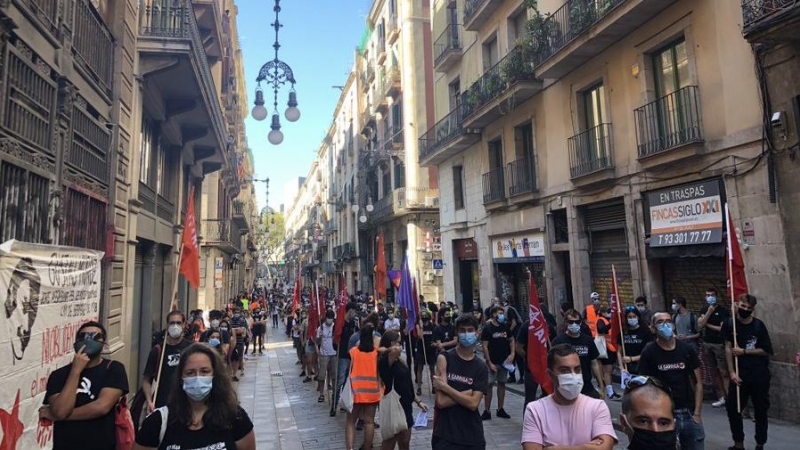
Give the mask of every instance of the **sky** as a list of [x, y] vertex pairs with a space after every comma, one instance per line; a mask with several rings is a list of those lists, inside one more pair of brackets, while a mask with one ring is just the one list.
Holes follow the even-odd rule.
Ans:
[[[341, 93], [340, 89], [333, 87], [343, 85], [352, 69], [356, 50], [364, 31], [371, 0], [281, 0], [280, 21], [283, 25], [279, 37], [280, 46], [279, 59], [292, 68], [296, 81], [295, 87], [301, 115], [300, 121], [289, 123], [284, 116], [289, 90], [288, 84], [278, 91], [278, 106], [284, 138], [282, 144], [275, 146], [268, 142], [273, 99], [272, 88], [261, 82], [270, 116], [261, 123], [248, 116], [245, 123], [248, 143], [254, 154], [255, 174], [257, 179], [270, 178], [269, 206], [277, 210], [285, 201], [284, 188], [292, 181], [307, 174], [333, 118], [333, 113]], [[257, 84], [255, 80], [262, 65], [274, 58], [275, 31], [271, 26], [275, 19], [274, 0], [237, 0], [239, 37], [244, 59], [247, 96], [252, 109]], [[265, 205], [265, 183], [255, 183], [259, 210]]]

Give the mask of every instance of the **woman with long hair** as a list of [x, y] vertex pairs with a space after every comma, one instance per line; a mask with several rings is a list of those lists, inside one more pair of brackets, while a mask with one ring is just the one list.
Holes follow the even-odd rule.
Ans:
[[389, 439], [384, 439], [380, 450], [393, 450], [397, 444], [401, 450], [408, 450], [414, 421], [412, 413], [412, 403], [416, 403], [423, 411], [427, 412], [427, 406], [414, 393], [410, 369], [400, 357], [401, 349], [401, 336], [397, 331], [389, 330], [382, 335], [380, 346], [390, 350], [380, 356], [378, 362], [378, 369], [381, 381], [385, 388], [382, 395], [387, 395], [393, 388], [400, 397], [400, 403], [403, 408], [408, 428]]
[[[165, 450], [169, 448], [224, 448], [242, 450], [255, 450], [256, 446], [253, 425], [246, 412], [239, 406], [237, 396], [222, 360], [217, 351], [207, 344], [197, 343], [186, 348], [181, 354], [177, 375], [174, 379], [170, 398], [166, 406], [157, 409], [145, 419], [137, 435], [134, 450]], [[167, 420], [162, 430], [162, 419], [165, 415]]]
[[627, 368], [627, 372], [634, 375], [638, 374], [638, 364], [641, 353], [644, 347], [650, 342], [654, 340], [654, 336], [643, 321], [641, 312], [634, 306], [629, 306], [624, 309], [625, 317], [624, 332], [620, 337], [620, 344], [624, 345], [625, 356], [620, 358], [620, 369]]
[[349, 377], [353, 393], [354, 403], [352, 411], [348, 412], [346, 420], [345, 436], [347, 449], [353, 449], [355, 435], [356, 421], [360, 416], [364, 422], [364, 443], [362, 447], [365, 450], [371, 450], [374, 436], [374, 419], [376, 408], [381, 398], [381, 391], [377, 366], [378, 353], [372, 338], [374, 329], [369, 323], [360, 330], [360, 338], [358, 346], [353, 348], [349, 352], [351, 359], [351, 367]]

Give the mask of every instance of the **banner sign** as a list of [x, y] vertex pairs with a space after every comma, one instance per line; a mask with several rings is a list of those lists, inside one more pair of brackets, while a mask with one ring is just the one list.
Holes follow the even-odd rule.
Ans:
[[101, 290], [101, 261], [104, 253], [79, 248], [26, 243], [13, 240], [0, 244], [0, 293], [3, 304], [5, 326], [0, 326], [0, 422], [4, 450], [52, 448], [52, 425], [39, 425], [38, 410], [42, 404], [50, 372], [71, 363], [74, 355], [73, 346], [76, 332], [83, 322], [98, 319]]
[[528, 235], [522, 235], [504, 238], [492, 239], [493, 257], [496, 259], [510, 259], [536, 257], [544, 257], [544, 233], [533, 233]]
[[651, 231], [650, 238], [650, 247], [656, 247], [717, 243], [722, 242], [723, 219], [722, 205], [719, 180], [712, 180], [687, 184], [647, 193]]
[[224, 261], [223, 257], [216, 257], [214, 265], [214, 276], [215, 288], [219, 289], [223, 287], [223, 267]]

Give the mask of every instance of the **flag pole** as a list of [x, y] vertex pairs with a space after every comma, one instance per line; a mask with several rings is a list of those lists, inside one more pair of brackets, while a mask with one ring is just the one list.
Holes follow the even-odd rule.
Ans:
[[[735, 230], [731, 229], [732, 219], [731, 221], [730, 212], [727, 202], [725, 208], [728, 231], [727, 229], [728, 270], [728, 277], [729, 292], [731, 304], [731, 315], [733, 343], [734, 348], [738, 347], [736, 313], [734, 306], [736, 301], [735, 296], [735, 292], [732, 259], [733, 261], [732, 248], [732, 241], [735, 237]], [[740, 385], [736, 384], [737, 413], [742, 413]], [[735, 372], [738, 377], [739, 365], [738, 356], [733, 355]]]
[[[617, 319], [620, 336], [620, 349], [622, 356], [623, 360], [622, 364], [623, 370], [627, 371], [627, 364], [623, 362], [626, 356], [624, 344], [624, 330], [621, 319], [622, 317], [621, 303], [619, 297], [619, 291], [617, 283], [617, 279], [616, 274], [615, 267], [612, 263], [612, 276], [613, 288], [615, 295], [613, 309], [616, 310]], [[612, 324], [613, 322], [613, 316], [612, 318]]]

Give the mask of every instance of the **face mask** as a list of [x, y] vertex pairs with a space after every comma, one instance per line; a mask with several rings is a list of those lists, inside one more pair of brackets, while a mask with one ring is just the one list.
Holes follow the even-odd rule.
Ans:
[[209, 340], [209, 344], [213, 347], [218, 347], [220, 344], [220, 340], [216, 338], [212, 338]]
[[182, 333], [183, 329], [180, 325], [170, 325], [168, 328], [168, 333], [171, 338], [176, 339], [180, 337]]
[[394, 318], [394, 314], [389, 314], [388, 317], [391, 320], [395, 319]]
[[475, 332], [468, 332], [466, 333], [459, 333], [459, 344], [466, 348], [470, 349], [474, 347], [477, 343], [477, 337]]
[[659, 432], [635, 428], [631, 426], [626, 416], [622, 415], [623, 419], [627, 428], [632, 431], [629, 449], [634, 450], [674, 450], [676, 445], [676, 431], [672, 430]]
[[593, 305], [598, 306], [600, 305], [600, 300], [598, 299], [593, 299]]
[[227, 332], [230, 329], [227, 326], [225, 327], [220, 327], [220, 330], [223, 331]]
[[644, 306], [638, 306], [637, 308], [641, 313], [645, 313], [646, 311], [646, 307]]
[[582, 374], [558, 374], [558, 392], [566, 399], [571, 401], [576, 399], [582, 390], [584, 383]]
[[707, 300], [708, 305], [713, 306], [717, 304], [717, 297], [713, 296], [708, 296], [706, 300]]
[[459, 310], [457, 309], [453, 309], [453, 314], [455, 315], [459, 314]]
[[333, 324], [333, 319], [328, 318], [327, 320], [326, 318], [326, 324], [329, 326]]
[[752, 315], [753, 311], [751, 310], [738, 309], [738, 314], [740, 318], [745, 319], [750, 318]]
[[567, 328], [568, 332], [571, 334], [576, 335], [580, 333], [581, 329], [581, 328], [580, 324], [569, 324]]
[[99, 355], [102, 351], [103, 347], [103, 343], [96, 341], [92, 339], [88, 339], [84, 340], [75, 342], [74, 347], [75, 352], [78, 353], [81, 347], [85, 347], [83, 351], [87, 356], [91, 359]]
[[657, 330], [658, 337], [662, 338], [664, 340], [670, 340], [673, 336], [673, 327], [671, 323], [663, 323], [657, 326], [656, 330]]
[[628, 319], [627, 322], [629, 326], [634, 328], [638, 326], [639, 323], [637, 318], [632, 318], [634, 319]]
[[424, 324], [425, 323], [426, 324], [430, 322], [430, 319], [426, 317], [427, 318], [423, 318], [422, 320]]
[[608, 313], [604, 314], [604, 317], [607, 319], [611, 319], [611, 315], [612, 317], [611, 313]]
[[500, 323], [504, 323], [505, 321], [506, 320], [504, 315], [503, 314], [499, 314], [501, 315], [498, 315], [497, 320]]
[[677, 312], [679, 309], [679, 308], [678, 304], [673, 304], [671, 307], [671, 308], [673, 312]]
[[220, 324], [220, 321], [218, 320], [212, 320], [211, 323], [211, 327], [214, 328], [219, 328]]
[[199, 376], [195, 377], [189, 377], [183, 378], [183, 389], [189, 398], [195, 401], [202, 401], [206, 399], [210, 393], [213, 383], [213, 377], [209, 376]]

